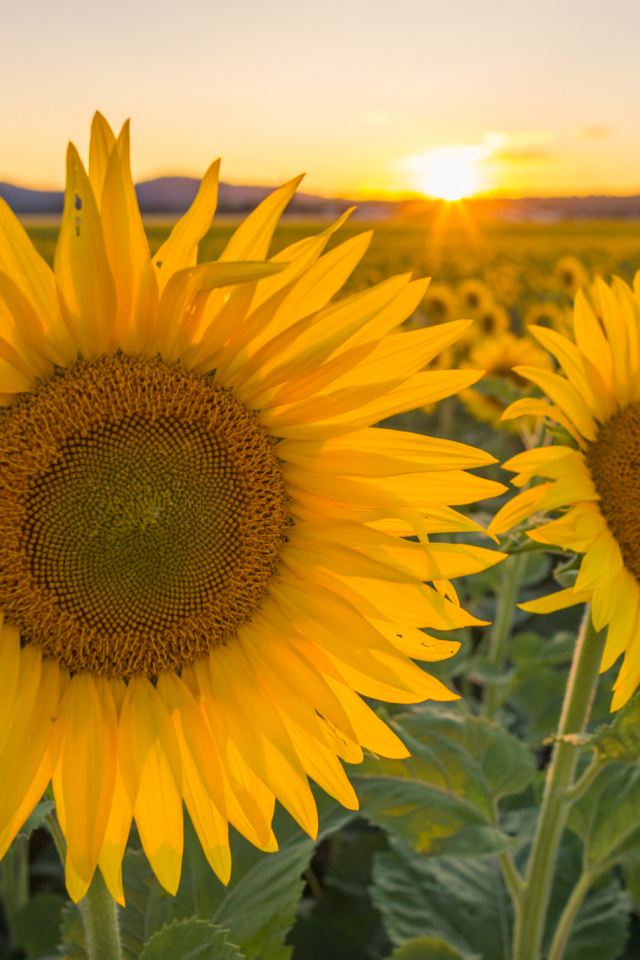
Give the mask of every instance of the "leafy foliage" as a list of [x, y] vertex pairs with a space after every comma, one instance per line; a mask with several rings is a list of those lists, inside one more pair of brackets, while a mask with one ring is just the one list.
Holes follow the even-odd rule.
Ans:
[[396, 717], [392, 725], [412, 754], [407, 760], [367, 759], [352, 777], [363, 810], [371, 821], [408, 841], [417, 850], [423, 853], [466, 857], [485, 856], [502, 852], [512, 846], [513, 840], [499, 829], [496, 817], [496, 805], [502, 797], [523, 791], [534, 778], [534, 761], [524, 745], [502, 728], [484, 719], [426, 707]]
[[141, 955], [141, 960], [242, 960], [243, 954], [233, 945], [227, 942], [227, 932], [209, 922], [192, 917], [188, 919], [171, 923], [150, 937]]

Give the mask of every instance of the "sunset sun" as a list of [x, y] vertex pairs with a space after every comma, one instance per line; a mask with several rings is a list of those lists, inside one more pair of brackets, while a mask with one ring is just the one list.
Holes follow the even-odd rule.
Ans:
[[421, 188], [428, 196], [449, 201], [456, 201], [473, 194], [479, 191], [478, 152], [476, 148], [463, 147], [461, 148], [443, 148], [435, 150], [424, 158], [423, 168], [421, 172], [420, 183]]

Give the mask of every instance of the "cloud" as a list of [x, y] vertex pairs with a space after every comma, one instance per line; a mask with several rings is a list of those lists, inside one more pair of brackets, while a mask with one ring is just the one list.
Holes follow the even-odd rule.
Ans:
[[580, 135], [582, 139], [593, 140], [599, 140], [608, 139], [613, 136], [613, 131], [611, 127], [606, 125], [600, 125], [599, 124], [586, 126], [580, 130]]
[[503, 161], [510, 164], [535, 165], [539, 166], [554, 163], [555, 155], [551, 147], [554, 138], [552, 133], [548, 131], [520, 131], [513, 133], [502, 133], [490, 132], [484, 135], [483, 142], [488, 151], [491, 160]]

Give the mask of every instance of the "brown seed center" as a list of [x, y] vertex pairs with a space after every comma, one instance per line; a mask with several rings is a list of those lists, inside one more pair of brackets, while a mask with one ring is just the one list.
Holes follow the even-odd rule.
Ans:
[[619, 544], [625, 565], [640, 582], [640, 403], [634, 403], [621, 410], [600, 427], [595, 441], [589, 445], [586, 455], [586, 461], [598, 493], [601, 498], [599, 506], [610, 530]]
[[40, 643], [45, 653], [72, 669], [125, 677], [141, 672], [151, 675], [186, 664], [232, 636], [259, 603], [274, 572], [289, 520], [283, 481], [273, 442], [250, 412], [210, 380], [161, 361], [118, 356], [74, 365], [19, 400], [0, 420], [0, 607], [20, 628], [25, 640]]

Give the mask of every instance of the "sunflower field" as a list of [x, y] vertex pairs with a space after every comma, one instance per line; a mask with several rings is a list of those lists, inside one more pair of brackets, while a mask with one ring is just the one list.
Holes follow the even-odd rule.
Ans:
[[[0, 646], [0, 772], [9, 786], [0, 800], [1, 959], [20, 960], [613, 960], [640, 956], [640, 456], [640, 262], [640, 225], [635, 223], [479, 224], [438, 229], [418, 216], [376, 224], [276, 221], [288, 193], [244, 222], [208, 227], [207, 172], [195, 214], [172, 227], [146, 223], [150, 261], [127, 180], [127, 140], [97, 121], [89, 177], [72, 153], [63, 226], [29, 225], [25, 231], [0, 209], [0, 401], [0, 607], [4, 612]], [[60, 301], [47, 301], [51, 268], [55, 271]]]

